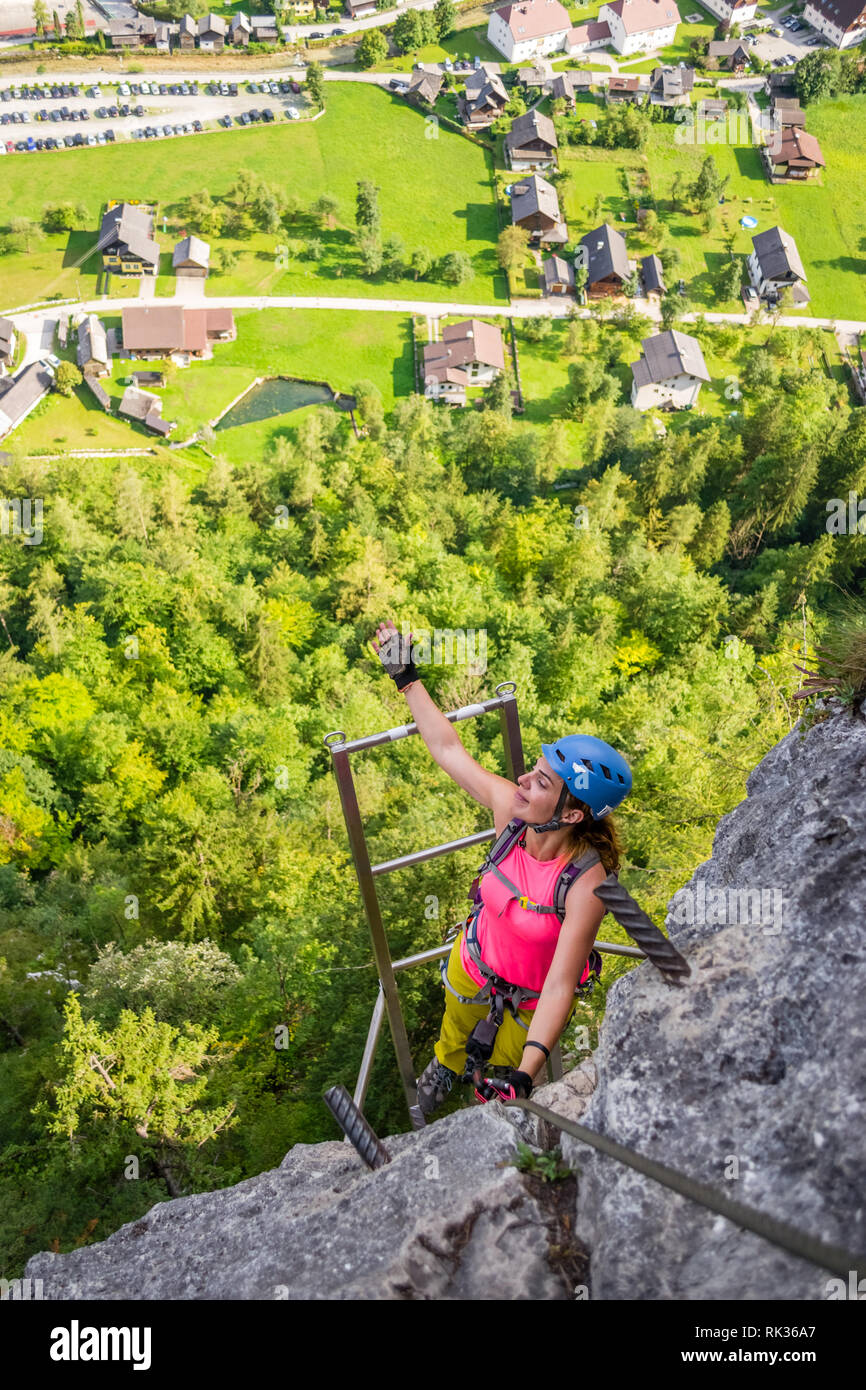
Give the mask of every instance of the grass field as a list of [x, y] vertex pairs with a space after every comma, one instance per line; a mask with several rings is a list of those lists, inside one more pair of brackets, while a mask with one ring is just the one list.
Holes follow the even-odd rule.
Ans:
[[[47, 202], [67, 198], [86, 202], [95, 231], [42, 237], [30, 251], [3, 256], [0, 310], [56, 295], [94, 295], [98, 267], [93, 256], [77, 270], [74, 264], [94, 241], [100, 211], [107, 197], [146, 197], [160, 204], [159, 244], [168, 251], [184, 226], [182, 200], [189, 194], [206, 187], [215, 199], [226, 192], [242, 167], [296, 195], [305, 210], [325, 191], [339, 201], [338, 226], [322, 231], [312, 218], [301, 216], [290, 231], [275, 234], [255, 233], [243, 241], [216, 240], [239, 251], [239, 264], [229, 276], [216, 276], [208, 283], [213, 293], [289, 295], [308, 294], [441, 300], [455, 297], [455, 288], [432, 280], [362, 278], [353, 240], [356, 180], [367, 177], [379, 187], [383, 237], [399, 237], [408, 252], [423, 244], [436, 258], [452, 250], [465, 250], [473, 260], [475, 277], [458, 288], [461, 299], [483, 303], [505, 299], [505, 283], [494, 257], [497, 225], [484, 150], [442, 127], [431, 140], [424, 116], [400, 99], [367, 84], [329, 84], [327, 112], [319, 121], [212, 133], [179, 143], [148, 142], [133, 149], [125, 145], [7, 158], [0, 165], [0, 202], [17, 216], [39, 219]], [[277, 247], [316, 235], [324, 242], [324, 258], [315, 264], [293, 254], [286, 267]], [[166, 235], [161, 230], [163, 212], [169, 220]]]
[[[212, 359], [181, 370], [166, 388], [157, 392], [163, 402], [163, 418], [178, 421], [172, 440], [188, 439], [202, 424], [216, 416], [257, 377], [280, 374], [327, 381], [335, 390], [348, 393], [359, 379], [371, 379], [381, 390], [386, 410], [392, 409], [396, 396], [411, 393], [414, 384], [409, 320], [397, 313], [360, 313], [352, 310], [268, 310], [237, 313], [238, 338], [232, 343], [217, 346]], [[50, 394], [10, 439], [27, 454], [69, 450], [149, 447], [159, 441], [143, 426], [103, 412], [88, 389], [82, 386], [71, 398]], [[215, 449], [236, 461], [260, 457], [272, 437], [296, 423], [301, 411], [220, 432]], [[102, 379], [116, 410], [125, 388], [120, 380], [141, 364], [115, 359], [111, 378]], [[106, 327], [119, 325], [119, 317], [104, 316]], [[62, 355], [74, 358], [72, 348]]]

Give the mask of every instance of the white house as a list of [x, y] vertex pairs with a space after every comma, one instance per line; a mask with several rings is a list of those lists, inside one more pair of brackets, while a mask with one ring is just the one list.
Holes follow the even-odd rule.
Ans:
[[633, 377], [631, 401], [634, 408], [642, 411], [652, 407], [669, 406], [676, 408], [691, 407], [697, 402], [702, 382], [710, 380], [700, 345], [695, 337], [673, 330], [668, 330], [642, 341], [642, 354], [639, 360], [631, 365]]
[[737, 25], [741, 27], [755, 19], [757, 8], [757, 0], [701, 0], [701, 5], [723, 20], [727, 21], [732, 25]]
[[565, 50], [572, 56], [579, 56], [595, 49], [609, 46], [611, 42], [611, 34], [609, 24], [596, 21], [590, 21], [570, 29], [566, 37]]
[[677, 28], [680, 18], [675, 0], [614, 0], [601, 6], [598, 16], [598, 21], [609, 25], [612, 45], [619, 53], [625, 54], [664, 48], [674, 42]]
[[468, 386], [487, 386], [505, 367], [504, 347], [501, 332], [498, 327], [476, 319], [471, 319], [443, 327], [440, 341], [426, 344], [423, 349], [424, 393], [428, 398], [445, 400], [453, 404], [466, 405]]
[[486, 39], [510, 62], [519, 63], [536, 56], [565, 50], [567, 36], [573, 27], [569, 14], [559, 0], [520, 0], [520, 3], [511, 4], [491, 12]]
[[748, 258], [747, 265], [750, 280], [760, 296], [774, 298], [784, 287], [791, 287], [797, 303], [807, 303], [809, 298], [805, 287], [807, 277], [794, 238], [777, 226], [752, 237], [754, 249]]
[[862, 0], [808, 0], [803, 13], [803, 19], [817, 30], [838, 49], [843, 49], [862, 42], [866, 39], [866, 3]]

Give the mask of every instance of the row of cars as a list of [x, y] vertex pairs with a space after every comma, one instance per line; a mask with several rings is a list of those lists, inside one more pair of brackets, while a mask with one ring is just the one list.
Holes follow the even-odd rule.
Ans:
[[113, 130], [109, 129], [98, 134], [85, 135], [81, 132], [57, 137], [36, 138], [32, 136], [15, 142], [10, 140], [5, 142], [0, 141], [0, 154], [10, 154], [16, 152], [32, 152], [77, 147], [103, 145], [116, 142]]
[[[132, 108], [128, 106], [118, 107], [101, 107], [93, 113], [86, 109], [71, 109], [67, 107], [45, 109], [33, 113], [36, 121], [46, 122], [71, 121], [89, 121], [93, 115], [102, 118], [114, 118], [131, 115], [144, 116], [144, 108], [140, 106]], [[29, 112], [11, 111], [13, 112], [0, 112], [0, 124], [30, 124], [32, 119]]]
[[139, 129], [135, 129], [130, 132], [130, 137], [135, 140], [159, 138], [196, 133], [200, 133], [203, 128], [200, 121], [196, 120], [188, 123], [171, 125], [169, 124], [153, 126], [147, 126]]
[[234, 119], [241, 127], [261, 122], [268, 123], [275, 121], [275, 113], [269, 108], [263, 108], [262, 110], [254, 109], [239, 114], [235, 117], [228, 115], [218, 118], [218, 124], [227, 129], [231, 128]]

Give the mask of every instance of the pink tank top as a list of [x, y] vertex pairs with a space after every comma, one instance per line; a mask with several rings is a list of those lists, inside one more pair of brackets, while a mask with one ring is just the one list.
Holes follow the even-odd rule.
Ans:
[[[516, 898], [509, 896], [511, 892], [492, 872], [487, 872], [481, 880], [480, 891], [483, 904], [477, 919], [477, 936], [481, 957], [489, 967], [508, 982], [541, 992], [557, 946], [561, 925], [556, 913], [537, 913], [521, 908]], [[552, 904], [555, 885], [570, 856], [568, 852], [554, 860], [539, 862], [516, 844], [498, 867], [520, 891], [536, 903]], [[484, 977], [469, 956], [464, 935], [461, 941], [461, 959], [465, 970], [481, 987]], [[537, 1004], [530, 999], [523, 1007], [531, 1010]]]

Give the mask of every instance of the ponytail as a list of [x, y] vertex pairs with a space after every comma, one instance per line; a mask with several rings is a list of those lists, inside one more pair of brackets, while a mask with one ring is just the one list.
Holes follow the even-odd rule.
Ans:
[[568, 792], [563, 810], [578, 809], [584, 811], [584, 819], [572, 828], [572, 838], [569, 848], [572, 861], [576, 860], [589, 848], [595, 849], [607, 873], [616, 872], [619, 868], [623, 851], [623, 847], [619, 837], [617, 825], [610, 814], [599, 820], [593, 818], [591, 808]]

